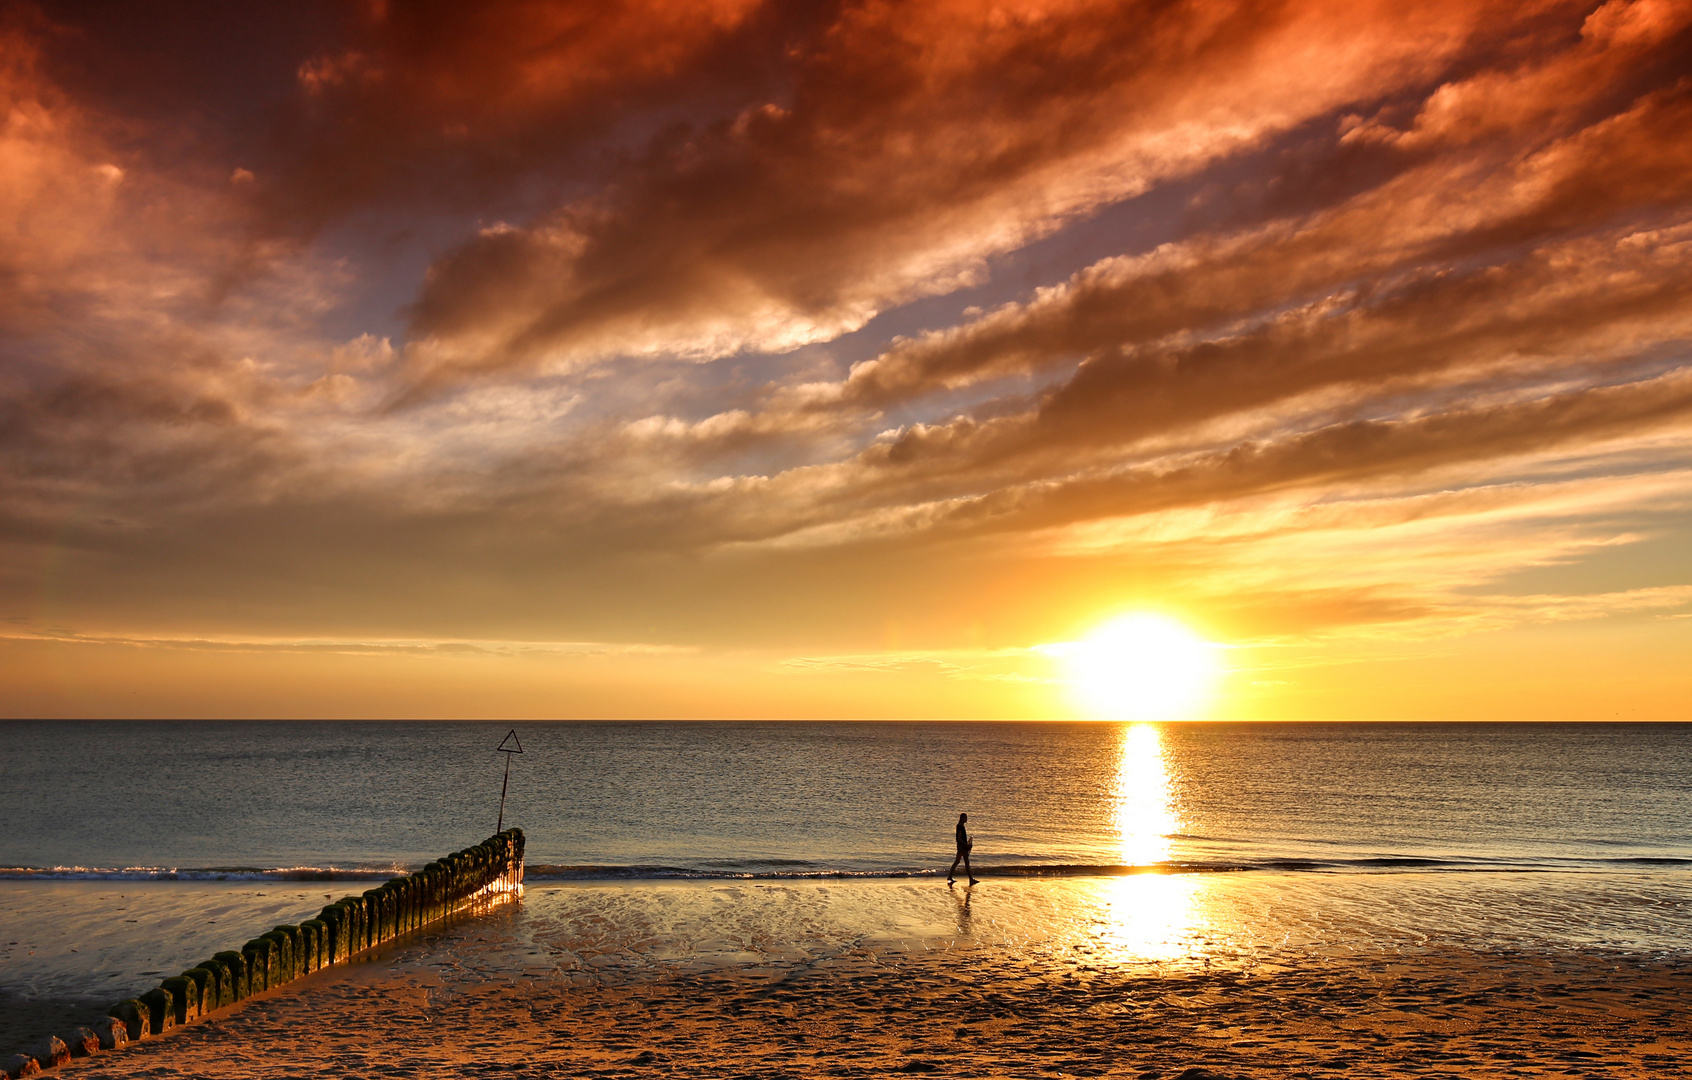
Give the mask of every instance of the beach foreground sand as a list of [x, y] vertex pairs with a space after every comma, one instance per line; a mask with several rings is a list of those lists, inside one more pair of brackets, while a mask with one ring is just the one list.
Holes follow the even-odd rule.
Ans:
[[[1585, 939], [1567, 922], [1570, 897], [1587, 897], [1575, 910], [1613, 936], [1629, 910], [1642, 928], [1679, 926], [1687, 891], [1677, 875], [1567, 882], [1539, 916], [1528, 900], [1552, 882], [1400, 875], [1366, 878], [1232, 876], [987, 883], [970, 894], [933, 881], [792, 884], [708, 883], [555, 886], [532, 889], [525, 901], [408, 938], [367, 961], [323, 972], [155, 1040], [62, 1068], [65, 1077], [385, 1078], [510, 1074], [541, 1076], [862, 1076], [925, 1072], [975, 1077], [1082, 1076], [1178, 1077], [1195, 1068], [1228, 1077], [1516, 1076], [1681, 1076], [1692, 1057], [1692, 956], [1663, 928], [1657, 948], [1617, 947]], [[1482, 939], [1482, 911], [1491, 909], [1489, 925], [1517, 936]]]
[[1176, 1077], [1195, 1067], [1224, 1076], [1673, 1076], [1692, 1062], [1692, 972], [1683, 963], [1623, 963], [1601, 956], [1498, 956], [1443, 952], [1316, 963], [1296, 970], [1156, 973], [1098, 969], [1079, 956], [1039, 964], [984, 949], [846, 956], [776, 975], [716, 971], [613, 986], [583, 986], [515, 975], [469, 980], [418, 965], [366, 965], [317, 977], [311, 985], [249, 1001], [212, 1021], [61, 1071], [80, 1080], [108, 1077], [436, 1077], [506, 1073], [539, 1076], [860, 1076], [923, 1072], [975, 1077], [1086, 1076]]

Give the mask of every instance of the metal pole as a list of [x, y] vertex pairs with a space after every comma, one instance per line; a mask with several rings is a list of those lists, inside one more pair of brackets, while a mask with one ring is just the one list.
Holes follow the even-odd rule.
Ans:
[[503, 831], [503, 809], [505, 801], [509, 778], [509, 768], [511, 760], [511, 756], [507, 752], [504, 779], [502, 782], [502, 790], [498, 824], [496, 827], [496, 834]]
[[503, 832], [503, 812], [509, 781], [509, 773], [512, 754], [519, 754], [523, 752], [516, 730], [511, 729], [495, 750], [506, 755], [506, 762], [502, 784], [499, 818], [496, 833]]

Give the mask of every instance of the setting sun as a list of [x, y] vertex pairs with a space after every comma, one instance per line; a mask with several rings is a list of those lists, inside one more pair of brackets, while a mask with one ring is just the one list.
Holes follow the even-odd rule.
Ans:
[[1135, 613], [1109, 620], [1079, 640], [1046, 650], [1063, 658], [1072, 695], [1087, 712], [1100, 717], [1139, 719], [1180, 719], [1192, 716], [1208, 699], [1217, 671], [1213, 645], [1173, 618], [1153, 613]]

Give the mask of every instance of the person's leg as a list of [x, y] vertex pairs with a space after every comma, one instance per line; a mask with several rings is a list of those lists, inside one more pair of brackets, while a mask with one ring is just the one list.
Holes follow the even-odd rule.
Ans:
[[955, 871], [960, 860], [965, 859], [965, 853], [961, 851], [954, 857], [954, 860], [949, 870], [947, 879], [948, 883], [952, 883], [955, 879]]
[[968, 883], [972, 885], [978, 882], [974, 876], [970, 864], [970, 851], [967, 847], [961, 854], [965, 867]]

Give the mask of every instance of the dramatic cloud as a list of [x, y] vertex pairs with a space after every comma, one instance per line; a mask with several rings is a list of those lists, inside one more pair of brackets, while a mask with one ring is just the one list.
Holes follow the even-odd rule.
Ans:
[[56, 3], [8, 9], [0, 28], [0, 613], [15, 648], [91, 655], [439, 660], [467, 643], [480, 673], [535, 657], [615, 656], [616, 688], [590, 699], [642, 701], [642, 662], [738, 698], [708, 664], [728, 657], [758, 709], [800, 708], [861, 678], [943, 703], [942, 687], [1017, 687], [1017, 710], [1059, 709], [1051, 673], [1030, 650], [1131, 605], [1177, 611], [1238, 646], [1239, 671], [1295, 670], [1470, 636], [1544, 627], [1687, 626], [1692, 466], [1692, 6], [1671, 0], [1505, 4], [1025, 0], [1001, 3], [505, 1], [483, 4], [324, 3], [283, 21], [218, 5], [185, 5], [166, 23]]
[[599, 194], [566, 204], [525, 228], [496, 225], [434, 267], [417, 310], [417, 377], [426, 380], [510, 365], [570, 364], [619, 355], [672, 355], [708, 359], [745, 350], [784, 350], [854, 330], [889, 305], [974, 284], [997, 257], [1109, 204], [1242, 151], [1344, 104], [1430, 75], [1480, 29], [1473, 15], [1457, 8], [1445, 19], [1403, 15], [1401, 6], [1145, 4], [1075, 3], [848, 5], [826, 32], [790, 51], [785, 94], [720, 121], [661, 138]]

